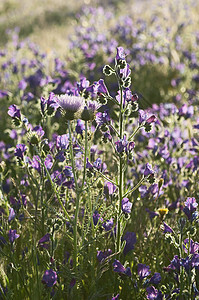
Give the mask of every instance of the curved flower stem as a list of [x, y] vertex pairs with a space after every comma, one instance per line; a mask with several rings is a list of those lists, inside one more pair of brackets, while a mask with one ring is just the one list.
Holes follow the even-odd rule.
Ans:
[[132, 141], [131, 140], [141, 128], [143, 126], [138, 126], [135, 130], [130, 136], [128, 139], [128, 141]]
[[131, 189], [131, 190], [126, 192], [123, 196], [123, 198], [128, 196], [129, 194], [133, 192], [145, 181], [145, 177], [143, 176], [141, 180], [138, 182], [136, 186]]
[[108, 177], [98, 170], [97, 171], [103, 178], [112, 183], [118, 187], [118, 184], [112, 180], [108, 178]]

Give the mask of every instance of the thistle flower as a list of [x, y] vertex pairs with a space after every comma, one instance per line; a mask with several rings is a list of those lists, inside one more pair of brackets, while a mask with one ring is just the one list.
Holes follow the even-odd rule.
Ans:
[[65, 94], [66, 95], [62, 95], [58, 96], [56, 100], [61, 109], [65, 116], [67, 120], [70, 120], [77, 119], [83, 110], [85, 105], [85, 101], [83, 97], [79, 96], [72, 96]]

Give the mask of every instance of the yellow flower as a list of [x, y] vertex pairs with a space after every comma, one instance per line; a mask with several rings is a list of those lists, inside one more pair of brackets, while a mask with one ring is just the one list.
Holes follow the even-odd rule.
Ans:
[[162, 208], [158, 209], [158, 212], [161, 218], [163, 218], [167, 213], [168, 215], [168, 210], [169, 212], [168, 208]]

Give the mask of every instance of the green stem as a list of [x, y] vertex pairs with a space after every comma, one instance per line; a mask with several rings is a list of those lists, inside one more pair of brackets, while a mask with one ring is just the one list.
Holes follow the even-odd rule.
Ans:
[[87, 134], [87, 130], [88, 132], [87, 127], [87, 121], [85, 121], [85, 142], [84, 157], [84, 167], [83, 176], [81, 190], [81, 191], [83, 190], [86, 174], [86, 167], [87, 151], [88, 143]]
[[131, 140], [136, 134], [139, 130], [139, 128], [140, 130], [142, 126], [138, 126], [135, 130], [130, 136], [128, 139], [130, 142]]
[[[119, 163], [119, 176], [118, 180], [119, 184], [119, 209], [117, 215], [117, 235], [116, 233], [117, 239], [116, 252], [120, 252], [121, 248], [121, 212], [122, 208], [123, 190], [123, 159], [121, 155], [120, 154]], [[120, 107], [119, 126], [119, 136], [121, 140], [123, 136], [123, 90], [121, 85], [119, 82], [120, 90]]]
[[53, 189], [54, 193], [56, 196], [60, 204], [60, 205], [62, 208], [66, 217], [67, 217], [70, 222], [71, 222], [71, 219], [62, 202], [60, 198], [59, 193], [58, 193], [56, 188], [52, 180], [49, 172], [42, 158], [39, 156], [41, 160], [43, 166], [46, 172], [48, 178], [50, 182]]

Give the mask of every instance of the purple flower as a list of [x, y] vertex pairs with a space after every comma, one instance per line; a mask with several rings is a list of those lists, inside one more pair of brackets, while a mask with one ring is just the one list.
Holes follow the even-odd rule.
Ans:
[[180, 264], [181, 264], [180, 260], [176, 254], [168, 267], [164, 267], [164, 270], [169, 272], [170, 271], [174, 271], [178, 273], [180, 272]]
[[109, 110], [105, 110], [102, 114], [102, 112], [98, 112], [96, 115], [96, 121], [98, 125], [98, 126], [102, 126], [104, 124], [108, 124], [106, 123], [110, 122], [110, 117], [108, 111]]
[[192, 214], [196, 211], [198, 204], [196, 201], [196, 200], [193, 196], [192, 198], [190, 197], [189, 196], [185, 202], [185, 206], [183, 210], [184, 212], [190, 221], [192, 218]]
[[113, 296], [111, 300], [119, 300], [119, 296], [121, 295], [117, 294], [116, 296]]
[[129, 267], [125, 268], [120, 262], [121, 261], [115, 260], [113, 264], [114, 269], [113, 271], [126, 275], [130, 277], [131, 277], [132, 273], [131, 275], [131, 271]]
[[149, 283], [152, 284], [159, 284], [161, 280], [161, 276], [160, 273], [156, 272], [151, 278]]
[[148, 176], [155, 173], [152, 168], [152, 167], [148, 162], [145, 167], [144, 174], [145, 177], [149, 177]]
[[57, 136], [56, 145], [57, 148], [66, 149], [68, 148], [69, 144], [69, 138], [67, 134], [63, 134], [65, 135]]
[[53, 161], [52, 156], [48, 154], [46, 158], [44, 163], [47, 169], [51, 169], [53, 165]]
[[40, 173], [41, 173], [41, 168], [40, 159], [38, 155], [34, 155], [32, 160], [32, 164], [31, 162], [32, 167]]
[[79, 119], [77, 120], [77, 124], [75, 128], [76, 133], [82, 135], [84, 130], [85, 130], [85, 126], [83, 121]]
[[14, 219], [16, 215], [14, 210], [15, 209], [11, 208], [9, 210], [10, 213], [9, 214], [8, 220], [9, 222], [13, 220]]
[[38, 245], [39, 246], [44, 248], [47, 249], [49, 248], [50, 234], [48, 233], [45, 235], [39, 240]]
[[116, 187], [113, 183], [106, 181], [104, 185], [104, 193], [106, 197], [107, 198], [112, 195], [113, 195], [114, 191], [115, 193]]
[[51, 269], [50, 270], [46, 270], [44, 274], [42, 279], [42, 283], [45, 283], [47, 287], [51, 287], [56, 284], [57, 280], [57, 276], [56, 272]]
[[10, 229], [8, 234], [9, 240], [11, 243], [15, 243], [13, 242], [18, 238], [19, 238], [20, 235], [16, 233], [18, 232], [15, 230]]
[[138, 266], [138, 275], [141, 281], [146, 277], [150, 275], [151, 271], [150, 270], [149, 271], [150, 267], [144, 264], [139, 263]]
[[162, 300], [163, 298], [162, 292], [154, 288], [156, 287], [152, 286], [151, 287], [147, 287], [146, 289], [147, 293], [147, 299], [150, 300]]
[[[98, 211], [95, 211], [93, 214], [93, 222], [95, 226], [96, 226], [100, 218], [100, 213], [99, 215]], [[103, 221], [102, 217], [101, 220], [102, 221]]]
[[101, 225], [104, 227], [105, 231], [110, 231], [112, 229], [113, 225], [113, 219], [111, 218], [112, 219], [108, 220]]
[[89, 87], [89, 83], [91, 83], [84, 77], [80, 79], [80, 82], [77, 82], [77, 87], [79, 92], [80, 92]]
[[[191, 239], [190, 240], [190, 244], [189, 253], [192, 254], [196, 254], [197, 251], [198, 253], [199, 247], [199, 243], [195, 242]], [[183, 248], [186, 254], [187, 252], [188, 254], [189, 241], [188, 237], [187, 239], [184, 240]]]
[[150, 116], [149, 118], [147, 118], [145, 122], [149, 124], [150, 124], [156, 121], [157, 119], [155, 115]]
[[21, 90], [25, 90], [27, 86], [27, 82], [26, 81], [22, 79], [19, 83], [18, 86], [19, 89]]
[[21, 114], [20, 109], [17, 109], [16, 105], [11, 105], [9, 108], [8, 113], [12, 118], [16, 118], [20, 119], [21, 118]]
[[23, 156], [27, 148], [26, 145], [22, 144], [17, 144], [16, 147], [15, 152], [15, 156], [19, 157], [19, 158], [23, 159]]
[[119, 59], [124, 60], [125, 60], [126, 56], [124, 50], [124, 48], [122, 47], [117, 47], [116, 61], [117, 60], [121, 60]]
[[127, 147], [128, 143], [125, 135], [123, 138], [124, 139], [121, 139], [116, 142], [115, 141], [116, 147], [116, 149], [118, 153], [122, 153], [124, 150], [127, 151]]
[[102, 160], [99, 158], [98, 157], [94, 163], [93, 162], [93, 167], [94, 167], [98, 170], [100, 170], [102, 165]]
[[181, 264], [185, 269], [187, 273], [192, 269], [193, 265], [192, 264], [192, 260], [188, 257], [184, 258], [186, 259], [181, 259]]
[[132, 204], [129, 200], [129, 199], [125, 197], [125, 198], [122, 199], [122, 211], [125, 213], [131, 213]]
[[65, 114], [65, 115], [68, 120], [72, 120], [76, 118], [78, 112], [79, 114], [82, 112], [85, 105], [85, 100], [84, 98], [80, 96], [76, 96], [70, 95], [64, 94], [66, 95], [62, 95], [58, 96], [56, 100], [58, 105], [62, 108], [62, 110]]
[[169, 226], [164, 222], [163, 224], [164, 226], [164, 231], [163, 232], [165, 233], [170, 232], [168, 233], [173, 233], [173, 231], [171, 227]]
[[136, 234], [133, 232], [126, 232], [126, 233], [122, 239], [123, 242], [125, 239], [126, 243], [123, 251], [124, 256], [125, 255], [130, 251], [134, 249], [134, 246], [136, 242]]
[[99, 262], [101, 262], [106, 258], [112, 254], [112, 250], [110, 249], [106, 250], [108, 251], [98, 251], [97, 254], [97, 258]]
[[108, 91], [103, 79], [100, 79], [97, 83], [96, 81], [92, 84], [94, 85], [92, 85], [86, 89], [86, 90], [90, 92], [95, 96], [95, 95], [103, 93], [104, 94], [108, 94]]

